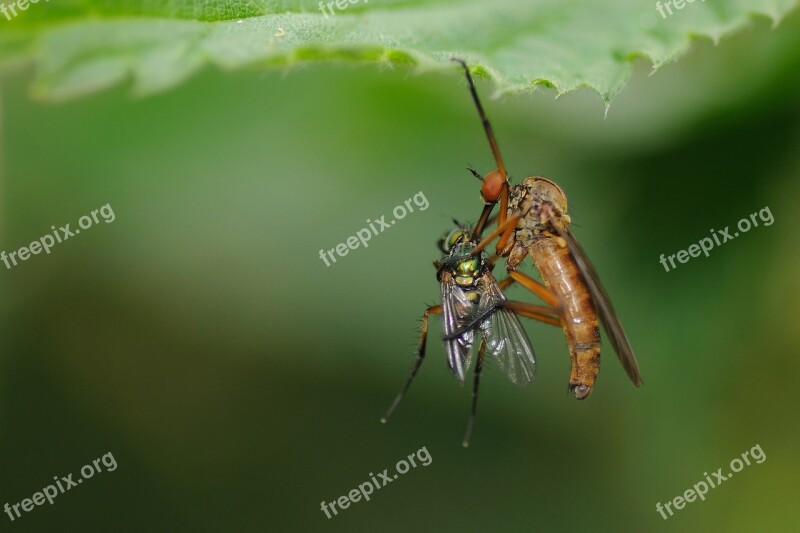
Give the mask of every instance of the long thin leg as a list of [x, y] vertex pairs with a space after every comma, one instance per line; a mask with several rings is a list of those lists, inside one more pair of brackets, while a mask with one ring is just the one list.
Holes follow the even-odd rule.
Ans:
[[[559, 313], [556, 307], [535, 306], [521, 302], [509, 301], [510, 306], [506, 306], [519, 315], [534, 319], [557, 326], [561, 326], [560, 319], [553, 320], [553, 317], [558, 317]], [[513, 277], [508, 277], [498, 282], [498, 286], [502, 292], [516, 281]], [[549, 289], [539, 284], [543, 290], [547, 291], [550, 296]], [[538, 284], [537, 280], [529, 279]], [[555, 302], [555, 297], [552, 298]]]
[[[502, 306], [523, 317], [534, 319], [551, 325], [560, 326], [559, 311], [555, 308], [544, 306], [540, 306], [514, 301], [505, 301]], [[486, 315], [475, 317], [471, 322], [466, 324], [459, 330], [443, 338], [446, 340], [456, 338], [465, 332], [476, 327], [479, 323], [490, 315], [494, 311], [490, 310]], [[505, 291], [515, 281], [512, 277], [508, 277], [498, 282], [498, 287], [501, 291]]]
[[499, 225], [494, 231], [485, 238], [472, 250], [471, 255], [476, 255], [489, 245], [498, 235], [502, 235], [501, 242], [506, 242], [514, 230], [517, 222], [519, 221], [519, 217], [515, 216], [505, 221], [504, 223]]
[[492, 152], [498, 167], [498, 171], [500, 172], [503, 178], [507, 181], [507, 174], [490, 122], [486, 116], [477, 93], [476, 89], [467, 64], [462, 60], [458, 58], [452, 58], [452, 60], [459, 63], [463, 67], [472, 97], [483, 125]]
[[549, 307], [533, 305], [522, 302], [512, 301], [504, 301], [502, 307], [512, 311], [516, 314], [552, 325], [560, 327], [562, 323], [558, 315], [558, 310]]
[[485, 204], [480, 217], [476, 224], [471, 237], [471, 241], [478, 242], [481, 238], [481, 236], [486, 227], [493, 224], [497, 219], [498, 215], [491, 216], [492, 211], [497, 202], [490, 202]]
[[[500, 196], [501, 210], [498, 219], [498, 226], [502, 225], [506, 219], [509, 193], [507, 172], [491, 125], [485, 113], [479, 98], [468, 66], [463, 60], [456, 58], [451, 59], [457, 62], [463, 67], [471, 94], [484, 128], [490, 147], [498, 168], [498, 170], [504, 181]], [[496, 202], [493, 202], [484, 207], [485, 212], [491, 210]], [[476, 235], [481, 235], [477, 233], [472, 236], [477, 239]], [[479, 226], [482, 232], [483, 227]]]
[[543, 300], [551, 306], [557, 308], [561, 307], [559, 300], [553, 292], [543, 284], [531, 277], [517, 271], [508, 271], [509, 277], [513, 278], [518, 283], [541, 298]]
[[498, 226], [502, 225], [505, 222], [507, 214], [509, 197], [509, 184], [507, 178], [501, 190], [500, 197], [500, 211], [498, 217]]
[[470, 330], [477, 328], [479, 324], [492, 315], [500, 307], [510, 310], [516, 314], [552, 325], [557, 326], [562, 326], [558, 310], [550, 307], [534, 305], [522, 302], [505, 300], [496, 307], [488, 309], [482, 314], [473, 317], [471, 321], [465, 324], [458, 330], [442, 337], [445, 341], [457, 338]]
[[477, 411], [477, 404], [480, 378], [485, 350], [485, 339], [482, 339], [474, 373], [474, 379], [472, 395], [472, 405], [467, 427], [463, 441], [463, 445], [465, 448], [469, 446], [471, 435], [473, 429]]
[[[497, 216], [497, 225], [500, 226], [504, 224], [507, 218], [507, 214], [509, 197], [509, 184], [504, 175], [505, 180], [501, 187], [501, 189], [497, 199], [490, 201], [487, 200], [481, 219], [482, 221], [484, 219], [484, 215], [492, 210], [499, 200], [501, 205], [500, 210]], [[473, 234], [473, 240], [477, 239], [476, 235], [480, 235], [480, 231]], [[484, 226], [480, 226], [481, 233]], [[476, 226], [476, 230], [480, 227]]]
[[420, 337], [418, 347], [418, 357], [411, 369], [409, 375], [405, 384], [392, 403], [386, 413], [381, 419], [381, 423], [386, 423], [388, 419], [408, 390], [420, 367], [424, 359], [425, 354], [428, 326], [428, 319], [430, 314], [442, 314], [442, 308], [439, 304], [428, 308], [423, 314]]
[[474, 228], [471, 238], [472, 241], [476, 241], [480, 238], [483, 231], [486, 225], [492, 210], [495, 204], [492, 203], [485, 204], [480, 217]]
[[[510, 253], [512, 246], [506, 246], [513, 234], [516, 224], [516, 222], [513, 227], [505, 231], [501, 236], [496, 246], [496, 254], [502, 256], [508, 255]], [[506, 206], [508, 198], [508, 188], [507, 186], [503, 188], [501, 199], [501, 208], [500, 213], [503, 213], [502, 217], [498, 217], [498, 228], [505, 224], [505, 215], [507, 211], [507, 206]], [[515, 216], [511, 219], [519, 220], [519, 216]], [[504, 222], [500, 222], [500, 218], [504, 218]]]
[[508, 287], [516, 281], [513, 278], [509, 277], [498, 282], [498, 286], [501, 291], [503, 291]]

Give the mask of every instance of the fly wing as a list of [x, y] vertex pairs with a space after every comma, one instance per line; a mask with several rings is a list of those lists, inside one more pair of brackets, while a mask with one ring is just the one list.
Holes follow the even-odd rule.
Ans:
[[566, 241], [568, 248], [576, 263], [595, 303], [600, 318], [609, 336], [612, 346], [630, 379], [638, 387], [643, 383], [632, 347], [617, 316], [610, 299], [605, 291], [593, 266], [585, 252], [569, 230], [560, 226], [557, 221], [552, 221], [551, 226], [555, 228], [560, 237]]
[[486, 342], [486, 351], [496, 360], [503, 371], [513, 383], [524, 386], [534, 380], [536, 367], [535, 354], [527, 336], [520, 322], [515, 313], [502, 307], [502, 303], [507, 300], [497, 285], [493, 277], [489, 274], [491, 278], [491, 285], [484, 290], [486, 303], [494, 308], [494, 312], [482, 321], [480, 327]]
[[477, 306], [469, 301], [464, 290], [455, 283], [451, 274], [444, 272], [441, 277], [440, 288], [442, 307], [442, 320], [444, 332], [444, 341], [447, 354], [448, 366], [461, 383], [465, 382], [467, 368], [469, 368], [471, 356], [471, 350], [474, 340], [474, 328], [465, 328], [472, 320]]

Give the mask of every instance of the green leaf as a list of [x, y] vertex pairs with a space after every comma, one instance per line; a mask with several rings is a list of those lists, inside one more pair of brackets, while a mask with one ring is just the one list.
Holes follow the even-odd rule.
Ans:
[[145, 95], [174, 87], [208, 64], [227, 69], [292, 66], [307, 61], [331, 60], [410, 66], [419, 72], [456, 67], [447, 60], [456, 55], [474, 65], [475, 72], [492, 79], [498, 92], [530, 91], [544, 85], [562, 94], [584, 86], [596, 90], [608, 105], [630, 76], [634, 58], [647, 58], [656, 69], [687, 51], [692, 37], [705, 36], [715, 41], [747, 24], [752, 15], [768, 16], [775, 24], [797, 4], [797, 0], [669, 0], [671, 15], [660, 15], [655, 2], [640, 0], [489, 0], [401, 2], [397, 0], [338, 0], [343, 9], [331, 2], [335, 15], [325, 16], [313, 0], [205, 1], [160, 0], [128, 1], [96, 0], [41, 0], [8, 20], [0, 14], [0, 73], [19, 63], [35, 63], [34, 95], [42, 99], [61, 100], [85, 94], [131, 79], [136, 94]]

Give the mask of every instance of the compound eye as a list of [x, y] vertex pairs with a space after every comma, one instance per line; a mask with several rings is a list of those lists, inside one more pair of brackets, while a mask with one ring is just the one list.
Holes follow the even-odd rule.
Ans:
[[470, 236], [462, 229], [459, 228], [454, 230], [449, 234], [445, 240], [444, 245], [444, 251], [448, 252], [456, 245], [467, 240]]
[[481, 193], [484, 199], [489, 202], [495, 202], [499, 199], [505, 180], [500, 172], [496, 170], [490, 172], [484, 177], [481, 189]]

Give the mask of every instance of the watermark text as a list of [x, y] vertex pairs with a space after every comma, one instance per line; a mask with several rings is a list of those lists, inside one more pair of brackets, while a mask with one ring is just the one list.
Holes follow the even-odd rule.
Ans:
[[[362, 0], [336, 0], [334, 1], [328, 1], [326, 4], [322, 1], [319, 2], [319, 9], [323, 14], [326, 19], [329, 18], [328, 13], [329, 12], [325, 10], [326, 6], [330, 13], [330, 16], [335, 16], [334, 5], [339, 10], [346, 10], [349, 6], [349, 4], [355, 4], [361, 2]], [[363, 0], [363, 2], [368, 4], [368, 0]]]
[[[0, 12], [5, 16], [8, 21], [10, 21], [15, 17], [19, 15], [18, 11], [26, 11], [30, 6], [30, 4], [37, 4], [41, 0], [17, 0], [14, 2], [0, 4]], [[44, 1], [49, 2], [49, 0]]]
[[17, 265], [18, 261], [26, 261], [33, 255], [37, 255], [43, 251], [48, 255], [51, 253], [51, 248], [79, 234], [82, 229], [88, 229], [99, 222], [101, 217], [106, 224], [115, 221], [115, 214], [109, 203], [101, 207], [93, 210], [90, 214], [80, 217], [78, 224], [79, 228], [71, 229], [71, 224], [67, 224], [58, 228], [51, 226], [52, 233], [48, 233], [28, 245], [7, 253], [5, 250], [0, 251], [0, 261], [9, 269]]
[[740, 232], [745, 233], [753, 228], [758, 227], [760, 220], [765, 227], [774, 224], [774, 218], [769, 207], [765, 207], [756, 213], [749, 214], [749, 218], [744, 218], [739, 221], [736, 227], [739, 231], [735, 231], [731, 234], [730, 225], [721, 230], [709, 229], [713, 237], [705, 237], [695, 244], [689, 245], [688, 250], [680, 250], [676, 253], [668, 256], [661, 254], [659, 261], [667, 272], [676, 268], [675, 259], [680, 263], [687, 263], [690, 258], [698, 257], [702, 254], [709, 258], [709, 253], [715, 246], [719, 246], [739, 236]]
[[53, 476], [55, 484], [51, 484], [45, 487], [40, 491], [35, 493], [29, 498], [25, 498], [21, 502], [10, 505], [5, 502], [4, 511], [12, 522], [21, 517], [20, 509], [26, 513], [31, 511], [37, 506], [43, 505], [47, 501], [50, 505], [54, 504], [55, 499], [58, 495], [63, 494], [82, 483], [83, 480], [92, 478], [97, 473], [101, 473], [100, 463], [106, 467], [104, 472], [109, 472], [114, 471], [117, 467], [117, 463], [112, 453], [108, 452], [100, 458], [95, 459], [93, 462], [82, 467], [80, 471], [81, 478], [74, 480], [72, 472], [66, 476]]
[[346, 256], [350, 251], [358, 248], [359, 246], [368, 247], [368, 242], [374, 236], [376, 236], [388, 229], [398, 221], [404, 218], [410, 213], [414, 212], [414, 206], [418, 207], [420, 211], [424, 211], [428, 209], [429, 203], [424, 193], [420, 191], [411, 198], [407, 199], [404, 203], [396, 206], [392, 212], [394, 219], [390, 219], [387, 223], [385, 215], [375, 220], [367, 219], [366, 222], [369, 227], [365, 227], [357, 231], [355, 235], [349, 237], [343, 242], [328, 250], [320, 249], [319, 254], [320, 259], [325, 263], [327, 268], [337, 261], [334, 251], [340, 258]]
[[[656, 9], [661, 15], [663, 19], [665, 19], [673, 14], [672, 7], [675, 7], [676, 10], [681, 10], [685, 7], [687, 3], [690, 4], [694, 3], [697, 0], [668, 0], [663, 4], [659, 1], [656, 2]], [[668, 15], [664, 12], [665, 8], [668, 14]], [[705, 0], [700, 1], [705, 2]]]
[[425, 445], [417, 451], [398, 461], [395, 466], [396, 473], [392, 475], [389, 474], [389, 468], [385, 469], [376, 476], [371, 471], [369, 474], [370, 480], [360, 484], [357, 489], [352, 489], [349, 493], [329, 502], [321, 501], [321, 509], [329, 519], [338, 514], [337, 505], [341, 511], [347, 509], [351, 503], [355, 503], [359, 501], [363, 498], [366, 502], [370, 500], [370, 496], [375, 490], [379, 490], [395, 480], [401, 475], [405, 474], [413, 467], [419, 466], [416, 461], [417, 459], [422, 466], [427, 466], [431, 464], [432, 458]]
[[[718, 469], [710, 475], [706, 472], [702, 473], [706, 478], [694, 484], [692, 488], [686, 490], [683, 494], [672, 499], [663, 504], [659, 501], [656, 505], [656, 510], [662, 517], [665, 520], [674, 515], [672, 507], [676, 510], [680, 510], [684, 508], [686, 503], [694, 502], [698, 498], [703, 502], [710, 488], [715, 488], [732, 477], [734, 473], [738, 473], [747, 465], [751, 465], [751, 458], [758, 464], [763, 463], [766, 459], [766, 455], [759, 444], [741, 454], [741, 460], [738, 456], [730, 461], [729, 466], [731, 472], [723, 473], [723, 467]], [[665, 513], [669, 512], [669, 517]]]

